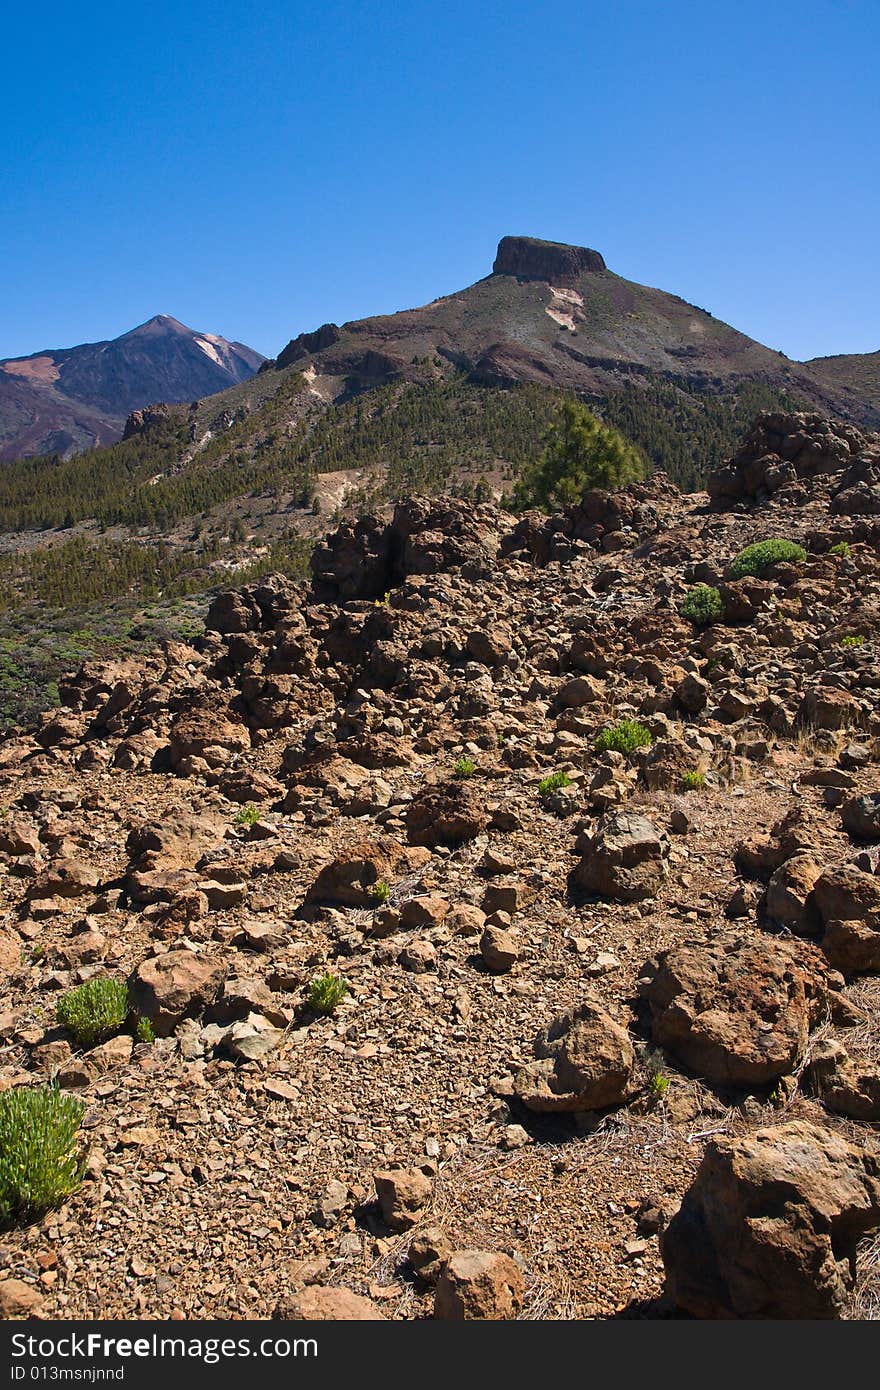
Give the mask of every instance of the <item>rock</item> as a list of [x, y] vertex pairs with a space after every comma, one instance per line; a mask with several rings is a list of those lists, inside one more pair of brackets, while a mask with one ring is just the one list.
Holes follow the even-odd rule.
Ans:
[[343, 1321], [366, 1320], [385, 1320], [385, 1316], [373, 1301], [346, 1288], [309, 1285], [282, 1298], [274, 1310], [273, 1319], [284, 1321], [312, 1321], [335, 1320]]
[[483, 802], [467, 780], [443, 782], [418, 793], [407, 809], [405, 820], [410, 844], [434, 848], [439, 845], [455, 848], [475, 838], [486, 830], [488, 821]]
[[844, 1317], [855, 1274], [856, 1250], [861, 1236], [880, 1225], [880, 1160], [837, 1135], [801, 1121], [759, 1130], [745, 1138], [710, 1138], [695, 1178], [675, 1216], [659, 1238], [668, 1295], [678, 1307], [697, 1318], [831, 1319]]
[[519, 952], [516, 939], [512, 932], [496, 926], [486, 925], [480, 940], [480, 953], [487, 968], [494, 973], [506, 973], [519, 961]]
[[629, 1093], [634, 1059], [633, 1049], [627, 1031], [613, 1020], [598, 1004], [588, 1001], [562, 1014], [537, 1036], [534, 1046], [536, 1060], [523, 1067], [515, 1077], [514, 1093], [526, 1107], [537, 1112], [580, 1112], [603, 1109], [622, 1103]]
[[855, 1120], [874, 1122], [880, 1119], [880, 1067], [866, 1059], [850, 1058], [842, 1044], [835, 1039], [826, 1039], [813, 1045], [807, 1072], [807, 1079], [814, 1093], [830, 1111]]
[[678, 682], [674, 689], [675, 698], [680, 707], [688, 714], [695, 715], [705, 708], [708, 702], [710, 687], [707, 681], [692, 673], [688, 673]]
[[347, 847], [322, 868], [307, 894], [306, 902], [358, 907], [374, 906], [376, 902], [372, 889], [379, 882], [391, 883], [408, 870], [411, 862], [404, 847], [388, 837], [375, 840], [364, 840]]
[[510, 655], [512, 648], [509, 638], [504, 634], [496, 630], [479, 628], [471, 631], [468, 635], [465, 645], [467, 653], [476, 661], [490, 668], [498, 667], [505, 663]]
[[860, 708], [857, 701], [848, 691], [833, 687], [820, 686], [806, 692], [798, 709], [795, 722], [797, 726], [815, 730], [842, 730], [860, 722]]
[[843, 804], [841, 811], [844, 830], [857, 838], [867, 840], [880, 840], [880, 790], [865, 795], [852, 797]]
[[769, 879], [764, 899], [764, 912], [768, 919], [797, 935], [813, 936], [818, 934], [821, 924], [818, 911], [813, 898], [813, 889], [822, 872], [822, 866], [809, 854], [797, 854], [784, 862]]
[[765, 1085], [793, 1071], [804, 1056], [810, 1031], [835, 1007], [835, 983], [819, 950], [805, 943], [751, 939], [732, 934], [716, 936], [710, 943], [693, 943], [667, 949], [644, 967], [638, 990], [649, 1006], [652, 1041], [698, 1075], [715, 1084]]
[[422, 1282], [435, 1285], [443, 1265], [453, 1253], [454, 1247], [450, 1237], [440, 1226], [428, 1226], [414, 1236], [409, 1249], [409, 1259], [414, 1271]]
[[130, 982], [133, 1006], [151, 1021], [158, 1036], [168, 1036], [182, 1019], [199, 1014], [216, 999], [223, 985], [227, 971], [226, 963], [212, 955], [199, 955], [187, 950], [173, 950], [166, 954], [146, 959], [135, 971]]
[[854, 864], [840, 863], [827, 867], [818, 880], [813, 891], [815, 904], [824, 927], [821, 944], [830, 963], [845, 974], [880, 970], [880, 878], [865, 872]]
[[240, 1060], [252, 1061], [260, 1059], [278, 1047], [284, 1035], [284, 1030], [276, 1027], [259, 1013], [251, 1012], [246, 1019], [235, 1022], [226, 1034], [224, 1042], [226, 1047], [232, 1056]]
[[409, 899], [401, 905], [400, 924], [404, 930], [409, 930], [439, 926], [450, 912], [450, 902], [438, 894], [429, 894]]
[[435, 1291], [434, 1318], [442, 1320], [514, 1320], [520, 1309], [524, 1293], [524, 1281], [521, 1271], [514, 1261], [504, 1254], [479, 1250], [469, 1249], [454, 1252], [443, 1265]]
[[221, 768], [227, 765], [235, 754], [242, 753], [251, 747], [251, 738], [245, 725], [233, 722], [225, 711], [196, 705], [176, 716], [170, 729], [170, 763], [172, 768], [184, 775], [188, 775], [191, 759], [201, 760], [210, 769]]
[[374, 1179], [379, 1204], [385, 1224], [394, 1232], [402, 1232], [411, 1228], [419, 1220], [421, 1211], [431, 1198], [433, 1189], [430, 1179], [419, 1169], [394, 1169], [375, 1172]]
[[654, 896], [668, 875], [669, 840], [667, 836], [643, 816], [622, 812], [611, 812], [603, 816], [581, 859], [571, 874], [571, 885], [588, 893], [623, 902], [631, 902]]
[[39, 1316], [44, 1300], [40, 1291], [33, 1286], [17, 1278], [5, 1278], [0, 1281], [0, 1320], [26, 1319]]
[[437, 951], [432, 942], [426, 938], [417, 938], [404, 946], [398, 956], [398, 962], [403, 968], [411, 973], [421, 974], [436, 969], [437, 963]]

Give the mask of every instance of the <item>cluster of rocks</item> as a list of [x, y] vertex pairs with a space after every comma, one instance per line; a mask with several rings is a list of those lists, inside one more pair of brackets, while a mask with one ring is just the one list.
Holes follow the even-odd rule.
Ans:
[[[296, 1111], [307, 1135], [296, 1160], [324, 1189], [289, 1178], [310, 1213], [290, 1225], [333, 1253], [259, 1308], [281, 1317], [378, 1318], [401, 1269], [415, 1275], [419, 1312], [442, 1318], [516, 1318], [528, 1308], [531, 1275], [515, 1239], [437, 1225], [431, 1196], [458, 1149], [433, 1138], [426, 1165], [398, 1161], [399, 1133], [374, 1166], [376, 1113], [459, 1115], [467, 1143], [527, 1164], [538, 1136], [609, 1134], [630, 1115], [687, 1126], [689, 1087], [716, 1116], [738, 1115], [739, 1130], [712, 1138], [687, 1193], [685, 1169], [664, 1171], [682, 1205], [624, 1246], [623, 1261], [663, 1263], [667, 1299], [696, 1317], [843, 1317], [852, 1293], [858, 1240], [880, 1224], [880, 1180], [871, 1125], [880, 1120], [880, 1071], [859, 981], [880, 974], [880, 685], [872, 645], [880, 628], [880, 559], [862, 532], [831, 553], [853, 511], [839, 499], [859, 487], [873, 497], [872, 442], [854, 430], [807, 416], [763, 416], [710, 491], [715, 502], [758, 500], [752, 511], [709, 511], [658, 477], [611, 495], [592, 492], [559, 516], [521, 518], [448, 498], [405, 500], [387, 517], [342, 524], [314, 553], [310, 585], [278, 575], [217, 595], [193, 644], [165, 643], [151, 660], [86, 666], [60, 684], [63, 707], [0, 750], [1, 965], [11, 1002], [0, 1018], [0, 1086], [49, 1078], [110, 1102], [153, 1068], [178, 1068], [188, 1084], [239, 1087], [242, 1133], [252, 1128], [251, 1099]], [[52, 994], [108, 970], [128, 981], [133, 1007], [159, 1040], [148, 1044], [122, 1032], [82, 1052], [45, 1015]], [[783, 534], [803, 543], [808, 558], [757, 579], [729, 580], [730, 561], [748, 541]], [[310, 1154], [328, 1139], [306, 1114], [331, 1091], [333, 1123], [371, 1173], [338, 1177]], [[391, 1053], [389, 1007], [401, 998], [394, 1090], [361, 1096], [348, 1070]], [[681, 617], [680, 602], [692, 583], [717, 583], [724, 603], [721, 621], [700, 629]], [[334, 1024], [308, 1005], [310, 982], [324, 972], [345, 976], [352, 989]], [[216, 1149], [188, 1169], [180, 1152], [154, 1180], [211, 1185]], [[390, 1285], [345, 1276], [369, 1230]], [[623, 722], [642, 731], [631, 751], [596, 748], [599, 735]], [[0, 1309], [28, 1311], [27, 1282], [0, 1278]], [[619, 1192], [614, 1206], [639, 1208], [644, 1193]], [[783, 1123], [766, 1124], [772, 1105], [796, 1108]]]

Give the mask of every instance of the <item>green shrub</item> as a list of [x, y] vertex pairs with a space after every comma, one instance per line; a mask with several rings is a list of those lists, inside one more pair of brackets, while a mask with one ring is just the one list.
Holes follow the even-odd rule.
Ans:
[[693, 770], [685, 772], [682, 776], [681, 781], [682, 789], [686, 791], [699, 790], [705, 786], [706, 778], [706, 773]]
[[830, 547], [829, 554], [845, 558], [849, 556], [850, 552], [850, 544], [845, 541], [841, 541]]
[[562, 404], [557, 419], [546, 435], [543, 451], [537, 461], [526, 466], [514, 489], [514, 504], [518, 507], [538, 506], [550, 509], [577, 503], [587, 488], [614, 489], [643, 477], [647, 468], [645, 455], [612, 427], [604, 425], [581, 402], [567, 398]]
[[370, 887], [370, 895], [375, 904], [381, 905], [388, 902], [391, 894], [391, 887], [385, 880], [379, 880]]
[[57, 1005], [57, 1018], [80, 1045], [90, 1045], [118, 1031], [125, 1023], [130, 1007], [128, 987], [122, 982], [106, 977], [96, 977], [62, 994]]
[[755, 543], [745, 548], [734, 560], [731, 566], [731, 574], [734, 579], [740, 579], [747, 576], [762, 577], [772, 565], [782, 561], [801, 562], [807, 558], [807, 553], [801, 546], [789, 540], [781, 538], [776, 538]]
[[310, 985], [307, 1000], [309, 1006], [314, 1012], [325, 1015], [332, 1014], [338, 1005], [347, 994], [349, 987], [347, 981], [329, 972], [325, 972], [313, 980]]
[[0, 1094], [0, 1222], [7, 1224], [14, 1219], [32, 1219], [57, 1206], [80, 1185], [86, 1156], [80, 1152], [77, 1135], [85, 1107], [81, 1101], [52, 1087], [10, 1089]]
[[152, 1043], [156, 1041], [156, 1034], [151, 1020], [146, 1017], [142, 1016], [137, 1019], [135, 1031], [135, 1036], [137, 1041], [143, 1043]]
[[859, 635], [851, 634], [844, 636], [841, 640], [841, 648], [857, 648], [865, 644], [865, 635]]
[[260, 818], [260, 812], [257, 806], [250, 804], [242, 807], [237, 811], [234, 817], [234, 822], [239, 825], [248, 826], [252, 826], [258, 822]]
[[680, 607], [682, 616], [700, 627], [707, 626], [721, 618], [723, 611], [723, 602], [718, 588], [704, 584], [699, 584], [688, 591]]
[[457, 760], [453, 768], [454, 777], [461, 779], [466, 779], [474, 776], [477, 771], [477, 765], [470, 757], [464, 757]]
[[538, 785], [538, 794], [542, 799], [546, 799], [554, 792], [570, 785], [571, 779], [566, 771], [560, 770], [542, 779]]
[[632, 720], [625, 720], [603, 730], [596, 740], [594, 747], [597, 752], [612, 750], [627, 754], [651, 744], [652, 736], [649, 730], [639, 722]]

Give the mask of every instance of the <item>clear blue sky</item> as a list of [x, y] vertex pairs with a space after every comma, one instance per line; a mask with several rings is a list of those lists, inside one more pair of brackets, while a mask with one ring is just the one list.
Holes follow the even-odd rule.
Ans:
[[0, 67], [0, 357], [111, 337], [161, 311], [273, 354], [293, 335], [321, 324], [419, 304], [487, 275], [501, 234], [528, 234], [597, 247], [618, 273], [680, 294], [791, 357], [880, 349], [880, 0], [588, 0], [537, 4], [524, 0], [369, 0], [161, 0], [76, 3], [5, 6]]

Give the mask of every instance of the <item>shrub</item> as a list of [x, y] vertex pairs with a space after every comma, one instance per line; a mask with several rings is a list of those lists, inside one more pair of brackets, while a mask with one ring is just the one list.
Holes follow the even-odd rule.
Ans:
[[464, 757], [457, 760], [454, 765], [453, 772], [456, 778], [464, 779], [472, 777], [477, 772], [477, 764], [470, 758]]
[[566, 771], [560, 770], [544, 778], [539, 782], [538, 789], [538, 794], [542, 799], [546, 799], [554, 792], [570, 785], [571, 779]]
[[257, 806], [249, 804], [242, 807], [237, 811], [234, 817], [234, 822], [239, 825], [248, 826], [252, 826], [258, 822], [260, 818], [260, 812]]
[[723, 603], [718, 589], [705, 584], [699, 584], [688, 591], [681, 605], [681, 615], [700, 627], [709, 625], [720, 618], [723, 612]]
[[125, 1023], [130, 1008], [128, 986], [122, 982], [106, 977], [96, 977], [64, 993], [57, 1003], [57, 1019], [73, 1036], [77, 1043], [87, 1046], [118, 1031]]
[[514, 502], [517, 507], [537, 506], [551, 508], [577, 503], [587, 488], [613, 489], [643, 477], [646, 471], [646, 460], [640, 449], [629, 442], [614, 428], [604, 425], [580, 402], [569, 399], [563, 401], [557, 420], [545, 437], [543, 451], [537, 461], [526, 466], [514, 490]]
[[762, 577], [772, 565], [782, 561], [801, 562], [807, 558], [807, 553], [801, 546], [789, 540], [781, 538], [776, 538], [755, 543], [745, 548], [734, 560], [731, 566], [731, 574], [734, 579], [740, 579], [747, 576]]
[[850, 544], [845, 541], [841, 541], [830, 547], [829, 554], [845, 558], [850, 554]]
[[682, 789], [686, 791], [699, 790], [705, 786], [706, 776], [704, 772], [693, 770], [685, 772], [682, 776], [681, 781]]
[[86, 1156], [80, 1152], [77, 1137], [85, 1106], [81, 1101], [52, 1087], [10, 1089], [0, 1094], [0, 1221], [7, 1225], [14, 1218], [32, 1219], [57, 1206], [80, 1185]]
[[370, 896], [375, 903], [380, 905], [388, 902], [391, 894], [391, 887], [385, 880], [379, 880], [370, 887]]
[[612, 750], [627, 754], [651, 744], [652, 736], [649, 730], [639, 722], [632, 720], [625, 720], [607, 728], [596, 738], [595, 747], [596, 752]]
[[152, 1043], [156, 1041], [156, 1034], [151, 1020], [146, 1017], [142, 1016], [137, 1019], [135, 1031], [135, 1036], [137, 1041], [143, 1043]]
[[325, 972], [313, 980], [310, 985], [307, 1000], [309, 1006], [314, 1012], [325, 1015], [332, 1014], [338, 1005], [347, 994], [349, 989], [347, 981], [329, 972]]
[[864, 645], [866, 639], [864, 635], [859, 635], [852, 634], [844, 636], [841, 640], [841, 648], [856, 648]]

